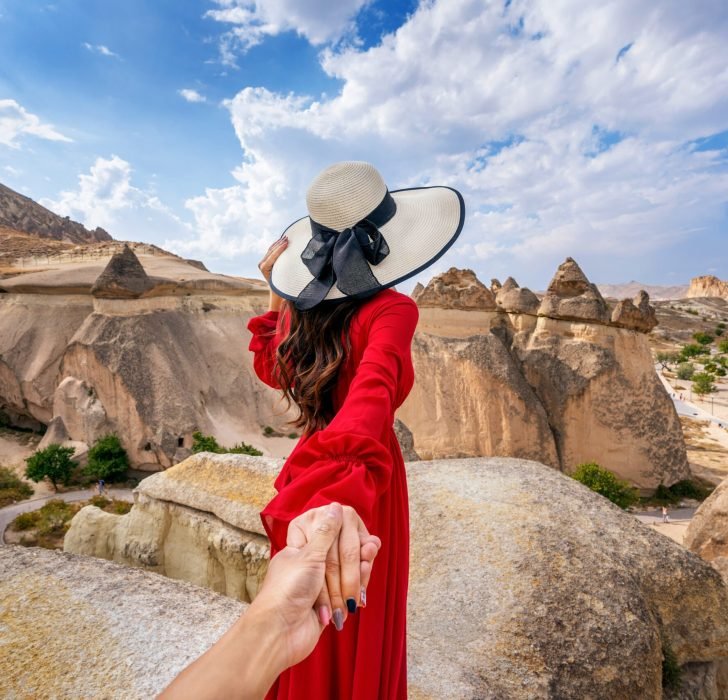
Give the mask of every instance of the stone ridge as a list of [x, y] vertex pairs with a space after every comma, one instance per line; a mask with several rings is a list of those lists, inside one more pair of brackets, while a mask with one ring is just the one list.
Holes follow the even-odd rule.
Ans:
[[454, 267], [436, 276], [430, 281], [426, 287], [416, 287], [412, 297], [420, 307], [435, 307], [461, 309], [495, 310], [496, 306], [493, 293], [478, 280], [474, 272], [469, 269], [460, 270]]
[[88, 243], [113, 240], [110, 234], [103, 229], [98, 227], [92, 231], [87, 229], [81, 224], [56, 214], [27, 197], [11, 189], [4, 185], [0, 184], [0, 225], [19, 231], [47, 238], [74, 243]]

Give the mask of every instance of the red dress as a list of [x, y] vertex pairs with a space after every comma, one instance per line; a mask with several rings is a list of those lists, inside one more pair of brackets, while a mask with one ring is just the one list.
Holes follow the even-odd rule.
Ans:
[[[352, 349], [340, 372], [335, 392], [336, 415], [327, 427], [303, 437], [287, 460], [275, 483], [278, 493], [260, 514], [271, 542], [271, 555], [285, 547], [288, 522], [305, 511], [334, 501], [354, 507], [371, 533], [380, 536], [382, 543], [367, 590], [367, 607], [348, 617], [341, 633], [329, 624], [309, 658], [284, 672], [268, 693], [267, 700], [406, 700], [406, 603], [409, 561], [409, 521], [406, 476], [401, 451], [393, 429], [394, 413], [408, 395], [414, 380], [410, 346], [418, 318], [417, 305], [408, 297], [392, 290], [385, 290], [363, 302], [351, 321], [350, 332]], [[251, 319], [247, 327], [253, 334], [249, 349], [255, 353], [254, 366], [258, 377], [270, 386], [278, 387], [272, 375], [276, 346], [285, 332], [277, 311]]]

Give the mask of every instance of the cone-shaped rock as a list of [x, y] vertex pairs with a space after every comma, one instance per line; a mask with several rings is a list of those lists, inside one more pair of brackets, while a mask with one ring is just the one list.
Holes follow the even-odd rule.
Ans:
[[91, 290], [93, 296], [104, 298], [136, 298], [154, 286], [134, 252], [126, 244], [122, 251], [113, 255], [106, 267], [96, 280]]
[[539, 315], [558, 319], [595, 321], [602, 323], [607, 323], [609, 319], [608, 309], [606, 303], [595, 285], [589, 281], [577, 263], [570, 256], [559, 267], [549, 286], [538, 311]]
[[512, 312], [530, 314], [536, 314], [540, 304], [538, 297], [529, 289], [520, 287], [508, 288], [504, 285], [496, 295], [496, 302], [499, 307], [508, 312]]

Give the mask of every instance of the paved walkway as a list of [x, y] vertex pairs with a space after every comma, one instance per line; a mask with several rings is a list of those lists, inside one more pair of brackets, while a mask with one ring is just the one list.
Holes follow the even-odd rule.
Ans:
[[[74, 502], [87, 500], [98, 494], [95, 489], [86, 489], [59, 493], [32, 499], [8, 506], [0, 509], [0, 546], [4, 545], [4, 533], [7, 527], [18, 515], [39, 509], [48, 501], [60, 499], [66, 502]], [[129, 489], [122, 489], [112, 488], [107, 490], [106, 497], [133, 502], [133, 491]]]

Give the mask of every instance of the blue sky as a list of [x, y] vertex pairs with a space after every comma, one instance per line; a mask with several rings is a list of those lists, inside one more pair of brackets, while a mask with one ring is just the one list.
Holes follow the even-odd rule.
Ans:
[[722, 0], [654, 3], [528, 0], [337, 1], [317, 0], [77, 1], [31, 2], [0, 0], [0, 181], [89, 226], [101, 225], [117, 238], [150, 241], [205, 262], [211, 270], [254, 276], [260, 254], [287, 223], [305, 213], [305, 186], [318, 171], [334, 160], [365, 159], [377, 164], [391, 187], [446, 183], [463, 191], [469, 215], [459, 243], [423, 278], [452, 265], [474, 268], [482, 280], [513, 275], [521, 284], [542, 290], [561, 259], [573, 255], [594, 281], [674, 284], [703, 273], [728, 277], [728, 21]]

